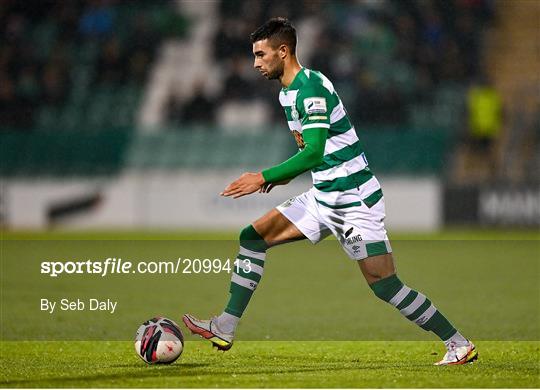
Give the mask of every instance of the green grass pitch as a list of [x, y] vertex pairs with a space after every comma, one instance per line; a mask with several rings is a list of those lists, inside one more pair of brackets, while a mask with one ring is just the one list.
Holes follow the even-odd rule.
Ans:
[[87, 342], [3, 343], [2, 372], [2, 387], [202, 387], [206, 388], [219, 387], [320, 387], [324, 388], [347, 387], [444, 387], [448, 388], [471, 387], [539, 387], [539, 342], [479, 342], [480, 360], [470, 365], [450, 367], [435, 367], [430, 364], [441, 355], [440, 344], [433, 342], [294, 342], [240, 342], [226, 353], [218, 352], [205, 342], [187, 341], [183, 356], [174, 364], [167, 366], [148, 366], [134, 355], [132, 343], [126, 342]]
[[[102, 278], [84, 276], [63, 276], [53, 280], [39, 273], [39, 260], [58, 258], [120, 256], [125, 258], [162, 259], [177, 256], [234, 256], [238, 245], [234, 233], [142, 232], [2, 233], [1, 296], [0, 387], [203, 387], [325, 387], [332, 388], [365, 387], [538, 388], [540, 384], [540, 244], [538, 231], [484, 232], [472, 230], [454, 230], [435, 234], [395, 234], [391, 237], [400, 277], [409, 285], [425, 293], [444, 314], [478, 346], [479, 360], [471, 365], [448, 367], [432, 366], [444, 354], [443, 346], [435, 337], [403, 319], [395, 309], [377, 300], [363, 280], [356, 264], [347, 259], [337, 243], [331, 240], [315, 246], [303, 242], [285, 245], [269, 251], [263, 280], [242, 320], [234, 347], [228, 352], [218, 352], [207, 343], [193, 336], [181, 325], [186, 337], [185, 349], [180, 359], [172, 365], [147, 365], [136, 356], [131, 339], [139, 323], [155, 315], [164, 315], [179, 321], [184, 311], [204, 317], [220, 312], [227, 298], [230, 275], [225, 273], [206, 275], [133, 275]], [[119, 301], [117, 313], [56, 313], [52, 315], [38, 311], [38, 299], [43, 296], [52, 298], [69, 297], [112, 297]]]

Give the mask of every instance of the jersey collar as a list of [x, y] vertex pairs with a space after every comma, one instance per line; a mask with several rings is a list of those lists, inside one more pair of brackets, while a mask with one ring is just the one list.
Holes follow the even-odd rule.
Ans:
[[290, 90], [300, 89], [299, 88], [307, 79], [307, 77], [305, 73], [306, 68], [302, 67], [298, 73], [295, 76], [293, 80], [289, 86], [285, 88], [282, 88], [282, 90], [285, 94]]

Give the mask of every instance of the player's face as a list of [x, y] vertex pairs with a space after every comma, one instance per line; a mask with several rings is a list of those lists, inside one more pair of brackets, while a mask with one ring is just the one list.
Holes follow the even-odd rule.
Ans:
[[253, 53], [255, 58], [254, 63], [254, 68], [258, 70], [265, 77], [269, 80], [278, 79], [283, 74], [284, 66], [284, 62], [280, 55], [280, 48], [274, 48], [269, 44], [268, 39], [266, 39], [253, 43]]

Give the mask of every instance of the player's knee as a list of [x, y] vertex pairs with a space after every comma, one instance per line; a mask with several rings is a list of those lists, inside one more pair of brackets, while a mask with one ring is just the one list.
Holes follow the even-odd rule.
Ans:
[[257, 239], [258, 234], [255, 230], [252, 225], [248, 225], [241, 230], [239, 237], [239, 239], [241, 243], [247, 241]]
[[382, 300], [389, 302], [399, 291], [403, 286], [403, 284], [397, 276], [398, 275], [394, 274], [387, 277], [379, 280], [369, 285], [375, 295]]
[[240, 233], [239, 239], [240, 241], [240, 245], [245, 248], [257, 252], [263, 252], [267, 250], [268, 246], [261, 235], [254, 229], [253, 225], [249, 225], [243, 229]]

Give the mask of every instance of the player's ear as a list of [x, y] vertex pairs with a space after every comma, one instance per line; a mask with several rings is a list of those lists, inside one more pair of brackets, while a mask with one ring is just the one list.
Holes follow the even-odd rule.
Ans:
[[284, 59], [289, 53], [289, 48], [284, 44], [283, 44], [279, 46], [278, 51], [280, 58]]

